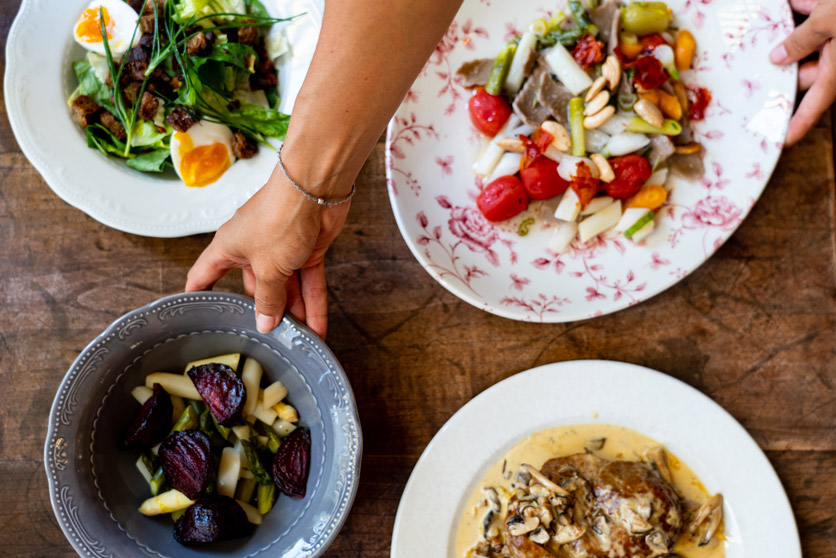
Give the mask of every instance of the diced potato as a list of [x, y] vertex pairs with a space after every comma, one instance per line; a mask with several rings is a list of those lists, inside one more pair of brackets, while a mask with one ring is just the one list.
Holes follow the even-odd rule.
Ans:
[[241, 377], [245, 387], [246, 395], [245, 404], [243, 410], [243, 415], [247, 417], [251, 416], [255, 411], [259, 390], [259, 386], [263, 373], [263, 369], [259, 362], [252, 358], [247, 358], [243, 365]]
[[172, 419], [172, 425], [176, 422], [182, 414], [185, 409], [185, 402], [182, 397], [176, 396], [172, 396], [171, 399], [173, 408]]
[[264, 390], [262, 396], [262, 405], [267, 408], [272, 407], [283, 400], [288, 394], [288, 390], [280, 381], [276, 381], [266, 388]]
[[293, 423], [298, 422], [299, 418], [296, 409], [291, 405], [281, 402], [274, 406], [275, 411], [276, 410], [278, 418], [283, 420], [289, 422]]
[[277, 419], [272, 425], [273, 430], [281, 437], [284, 437], [288, 435], [296, 429], [295, 425], [287, 421], [281, 419]]
[[195, 502], [177, 490], [173, 489], [146, 500], [140, 505], [139, 510], [143, 515], [150, 516], [173, 512], [190, 506]]
[[259, 400], [254, 411], [253, 416], [265, 423], [270, 425], [276, 420], [277, 414], [276, 410], [272, 408], [266, 408], [262, 405], [260, 400]]
[[261, 446], [265, 446], [268, 444], [269, 440], [268, 436], [258, 436], [258, 441]]
[[220, 495], [224, 496], [233, 497], [235, 493], [241, 467], [240, 453], [233, 447], [225, 447], [222, 452], [217, 477], [217, 490]]
[[177, 510], [171, 513], [171, 515], [172, 521], [176, 522], [185, 512], [187, 508], [182, 508], [184, 509]]
[[254, 474], [248, 469], [241, 468], [239, 475], [241, 479], [254, 479]]
[[131, 392], [132, 396], [142, 405], [152, 396], [153, 390], [149, 387], [139, 385], [134, 388]]
[[148, 375], [145, 381], [145, 385], [150, 388], [156, 383], [159, 383], [169, 394], [200, 401], [202, 400], [192, 381], [188, 376], [161, 372], [157, 372]]
[[236, 437], [240, 440], [249, 440], [250, 436], [250, 430], [249, 426], [245, 425], [237, 426], [232, 427], [232, 431], [235, 433]]
[[262, 516], [256, 508], [241, 500], [236, 500], [236, 501], [246, 513], [248, 521], [252, 524], [259, 525], [262, 523]]
[[200, 366], [205, 364], [216, 363], [228, 366], [237, 372], [241, 356], [241, 353], [231, 353], [195, 361], [187, 363], [184, 373], [188, 372], [193, 367]]
[[137, 469], [146, 481], [149, 485], [153, 476], [154, 472], [149, 469], [143, 456], [140, 456], [136, 462], [136, 467]]

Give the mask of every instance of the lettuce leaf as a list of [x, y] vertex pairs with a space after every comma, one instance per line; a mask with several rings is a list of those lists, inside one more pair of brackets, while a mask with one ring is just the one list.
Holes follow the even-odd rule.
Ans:
[[73, 63], [73, 68], [79, 81], [79, 85], [69, 98], [70, 103], [79, 96], [85, 95], [91, 98], [101, 105], [110, 112], [115, 114], [115, 107], [111, 101], [112, 93], [111, 88], [107, 86], [99, 80], [89, 62], [84, 60]]
[[157, 149], [148, 153], [144, 154], [128, 160], [126, 165], [134, 169], [145, 172], [162, 172], [169, 161], [170, 149]]

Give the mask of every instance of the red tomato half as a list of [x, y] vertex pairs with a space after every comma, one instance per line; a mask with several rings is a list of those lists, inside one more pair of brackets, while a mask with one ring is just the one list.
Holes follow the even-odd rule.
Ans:
[[487, 220], [495, 222], [503, 221], [512, 218], [528, 208], [528, 197], [519, 179], [515, 176], [503, 176], [492, 182], [484, 188], [477, 198], [477, 207]]
[[571, 188], [579, 198], [582, 209], [586, 208], [589, 202], [596, 196], [600, 189], [600, 182], [593, 174], [589, 166], [583, 160], [576, 165], [576, 173], [570, 184]]
[[668, 75], [661, 62], [654, 57], [650, 56], [644, 56], [626, 65], [627, 69], [632, 69], [634, 74], [633, 80], [635, 84], [646, 90], [651, 90], [659, 88], [668, 81]]
[[605, 183], [604, 186], [609, 196], [618, 199], [625, 199], [631, 197], [637, 193], [650, 177], [652, 173], [652, 169], [648, 161], [644, 157], [637, 155], [626, 155], [626, 156], [611, 158], [609, 162], [615, 174], [615, 179], [609, 183]]
[[643, 52], [648, 53], [654, 50], [658, 46], [665, 45], [669, 45], [662, 35], [658, 33], [653, 33], [655, 34], [646, 35], [640, 38], [640, 42], [643, 48]]
[[603, 43], [594, 39], [596, 38], [587, 32], [577, 43], [571, 54], [577, 63], [585, 70], [591, 66], [604, 61]]
[[557, 170], [558, 164], [554, 161], [544, 156], [540, 156], [533, 161], [530, 165], [525, 168], [520, 170], [520, 177], [522, 184], [530, 199], [535, 200], [543, 200], [550, 199], [563, 193], [569, 187], [569, 183], [559, 176]]
[[502, 97], [492, 95], [486, 92], [483, 88], [479, 88], [469, 101], [469, 109], [471, 120], [475, 127], [481, 132], [493, 138], [497, 134], [507, 121], [511, 114], [511, 107]]

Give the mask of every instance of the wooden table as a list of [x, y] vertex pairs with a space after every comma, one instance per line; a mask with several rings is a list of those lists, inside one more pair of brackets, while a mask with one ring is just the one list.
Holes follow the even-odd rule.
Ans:
[[[675, 287], [649, 301], [610, 316], [564, 325], [539, 325], [514, 322], [489, 315], [453, 297], [424, 272], [403, 243], [389, 207], [384, 176], [383, 145], [378, 145], [358, 181], [359, 190], [345, 230], [328, 255], [330, 343], [353, 383], [366, 439], [361, 481], [354, 509], [328, 556], [387, 557], [397, 504], [413, 465], [432, 436], [456, 410], [481, 391], [512, 374], [542, 364], [573, 359], [598, 358], [631, 362], [667, 372], [707, 394], [738, 418], [766, 452], [790, 495], [807, 558], [836, 557], [836, 209], [834, 194], [834, 128], [828, 116], [801, 145], [785, 152], [766, 192], [738, 232], [709, 262]], [[42, 459], [49, 407], [58, 384], [79, 351], [117, 316], [162, 296], [181, 291], [190, 265], [209, 241], [209, 235], [173, 240], [143, 238], [110, 230], [58, 199], [20, 153], [2, 109], [0, 127], [0, 309], [0, 555], [11, 557], [74, 556], [51, 511]], [[7, 0], [0, 5], [0, 34], [3, 44], [18, 4]], [[219, 288], [241, 291], [240, 275], [224, 280]]]

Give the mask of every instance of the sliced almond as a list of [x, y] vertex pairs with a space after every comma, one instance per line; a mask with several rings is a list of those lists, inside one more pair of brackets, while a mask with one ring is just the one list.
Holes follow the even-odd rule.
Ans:
[[607, 84], [607, 77], [601, 76], [595, 80], [593, 84], [588, 91], [585, 97], [584, 101], [588, 103], [600, 93], [604, 89]]
[[591, 116], [596, 114], [602, 110], [608, 105], [610, 97], [609, 91], [603, 90], [596, 95], [587, 105], [584, 110], [584, 116]]
[[615, 107], [609, 105], [595, 115], [585, 117], [583, 123], [585, 129], [595, 129], [599, 127], [609, 120], [615, 113]]
[[549, 145], [554, 147], [558, 150], [564, 153], [568, 152], [571, 147], [571, 138], [567, 130], [559, 123], [553, 120], [546, 120], [541, 126], [542, 129], [553, 137], [553, 142]]
[[517, 138], [501, 138], [496, 141], [496, 145], [506, 151], [516, 153], [525, 153], [525, 148], [523, 142]]
[[649, 124], [656, 128], [660, 128], [664, 126], [664, 117], [661, 111], [649, 101], [645, 99], [641, 99], [634, 105], [634, 110], [638, 116], [639, 116]]
[[611, 166], [608, 162], [607, 159], [600, 154], [596, 153], [591, 155], [591, 159], [599, 171], [599, 179], [604, 182], [608, 183], [613, 181], [615, 177], [614, 172]]
[[622, 69], [621, 70], [621, 65], [616, 55], [609, 55], [602, 67], [602, 73], [604, 78], [606, 79], [610, 89], [614, 92], [620, 82]]

